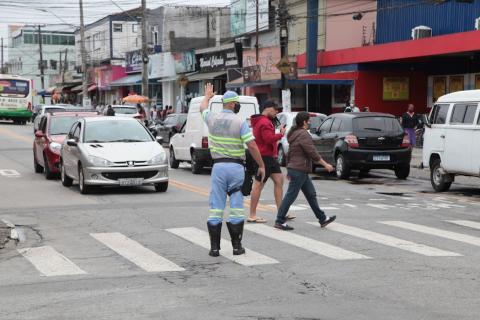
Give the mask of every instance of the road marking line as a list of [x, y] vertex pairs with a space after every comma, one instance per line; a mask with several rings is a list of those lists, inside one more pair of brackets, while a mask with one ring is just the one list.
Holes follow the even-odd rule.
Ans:
[[263, 225], [249, 225], [244, 228], [251, 232], [252, 232], [295, 246], [308, 251], [334, 259], [339, 260], [368, 259], [370, 259], [370, 257], [350, 251], [322, 242], [293, 233], [274, 229], [271, 227]]
[[369, 201], [386, 201], [386, 199], [382, 198], [371, 198], [373, 199], [369, 199]]
[[458, 233], [430, 227], [401, 221], [381, 221], [380, 223], [405, 229], [427, 234], [448, 239], [465, 243], [477, 246], [480, 246], [480, 238]]
[[94, 238], [136, 265], [148, 272], [182, 271], [185, 270], [174, 263], [160, 256], [154, 252], [120, 233], [115, 232], [113, 233], [91, 233], [90, 235]]
[[42, 246], [44, 247], [39, 247], [18, 249], [18, 252], [24, 256], [34, 267], [44, 275], [48, 277], [53, 276], [58, 276], [75, 275], [86, 274], [86, 272], [81, 269], [71, 261], [51, 247], [49, 246]]
[[367, 203], [367, 207], [368, 206], [379, 209], [385, 210], [389, 210], [393, 208], [395, 208], [395, 206], [383, 204], [373, 204]]
[[355, 205], [349, 204], [345, 204], [343, 205], [351, 208], [357, 208], [357, 206]]
[[469, 227], [475, 229], [480, 229], [480, 222], [469, 221], [465, 220], [447, 220], [448, 222], [459, 225]]
[[339, 208], [335, 207], [321, 207], [322, 210], [339, 210]]
[[[295, 205], [291, 205], [289, 209], [289, 211], [302, 211], [307, 209], [307, 206], [309, 209], [309, 206], [304, 205], [300, 205], [296, 206]], [[277, 209], [276, 205], [267, 205], [270, 207], [274, 208], [276, 211]]]
[[[390, 236], [366, 230], [338, 223], [334, 223], [329, 225], [328, 229], [338, 232], [374, 242], [384, 245], [400, 249], [427, 256], [461, 256], [461, 254], [442, 250], [432, 247], [397, 238]], [[313, 225], [318, 225], [318, 223], [310, 222], [306, 223]]]
[[18, 171], [11, 169], [1, 169], [0, 171], [0, 175], [5, 176], [3, 177], [14, 178], [20, 177], [20, 173]]
[[[246, 248], [246, 254], [237, 256], [233, 255], [231, 241], [221, 238], [221, 244], [222, 250], [219, 251], [221, 255], [239, 264], [246, 266], [250, 266], [270, 264], [280, 263], [274, 259], [256, 252], [247, 248]], [[210, 242], [208, 233], [202, 230], [192, 227], [187, 227], [183, 228], [175, 228], [167, 229], [167, 231], [208, 250], [210, 249]]]

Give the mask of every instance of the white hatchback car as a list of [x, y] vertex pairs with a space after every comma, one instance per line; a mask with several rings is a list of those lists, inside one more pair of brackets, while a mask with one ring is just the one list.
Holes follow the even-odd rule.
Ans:
[[168, 166], [166, 153], [162, 147], [139, 121], [131, 118], [107, 117], [92, 117], [80, 119], [74, 123], [61, 149], [60, 169], [62, 184], [67, 187], [71, 186], [74, 180], [78, 181], [81, 193], [89, 193], [94, 186], [130, 186], [153, 185], [158, 192], [165, 192], [168, 187]]
[[449, 189], [456, 175], [463, 175], [480, 177], [480, 149], [477, 144], [480, 139], [480, 110], [479, 106], [480, 98], [480, 90], [470, 90], [466, 91], [461, 91], [445, 95], [439, 98], [432, 109], [425, 129], [423, 149], [423, 159], [422, 163], [423, 167], [430, 168], [430, 175], [432, 187], [438, 192], [445, 191]]

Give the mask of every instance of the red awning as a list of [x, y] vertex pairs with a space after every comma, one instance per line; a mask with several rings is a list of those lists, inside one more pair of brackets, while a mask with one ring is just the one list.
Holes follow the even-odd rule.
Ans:
[[[467, 52], [480, 51], [480, 32], [476, 31], [470, 31], [427, 38], [389, 43], [370, 46], [352, 48], [322, 52], [318, 52], [317, 57], [317, 63], [318, 67], [374, 62], [378, 62], [417, 58], [439, 55]], [[297, 62], [298, 68], [305, 68], [306, 64], [306, 54], [297, 55]]]
[[298, 75], [298, 79], [301, 80], [356, 80], [358, 77], [358, 72], [340, 72], [336, 73], [330, 73], [310, 74], [306, 74]]

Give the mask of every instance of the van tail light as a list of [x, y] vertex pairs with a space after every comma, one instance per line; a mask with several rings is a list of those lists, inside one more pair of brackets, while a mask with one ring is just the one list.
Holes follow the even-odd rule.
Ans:
[[354, 135], [347, 135], [345, 138], [345, 142], [347, 143], [350, 148], [358, 148], [359, 146], [357, 137]]
[[410, 143], [410, 142], [409, 138], [407, 134], [405, 134], [402, 141], [401, 147], [403, 148], [407, 148], [411, 146]]
[[208, 141], [208, 137], [202, 137], [202, 148], [204, 149], [208, 149], [209, 147]]
[[30, 102], [28, 102], [28, 106], [27, 107], [29, 111], [32, 111], [32, 103]]

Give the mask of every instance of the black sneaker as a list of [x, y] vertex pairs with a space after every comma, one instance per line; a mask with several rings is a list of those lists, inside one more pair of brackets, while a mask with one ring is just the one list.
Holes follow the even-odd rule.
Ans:
[[294, 228], [290, 226], [285, 223], [281, 224], [277, 223], [273, 226], [276, 228], [281, 230], [288, 231], [294, 230]]
[[335, 221], [336, 217], [335, 215], [333, 216], [332, 216], [328, 218], [323, 222], [320, 222], [321, 228], [324, 228], [325, 227], [332, 222]]

